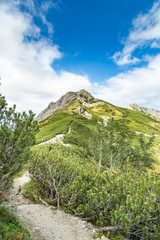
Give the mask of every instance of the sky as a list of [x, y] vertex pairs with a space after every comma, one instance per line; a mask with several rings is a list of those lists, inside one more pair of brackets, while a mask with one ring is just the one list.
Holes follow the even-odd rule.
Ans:
[[160, 109], [160, 0], [114, 0], [110, 1], [102, 0], [22, 0], [0, 0], [0, 75], [1, 79], [0, 92], [5, 96], [7, 101], [10, 106], [16, 104], [18, 111], [27, 111], [30, 109], [37, 114], [43, 110], [49, 103], [57, 100], [68, 91], [78, 91], [81, 89], [85, 89], [91, 93], [94, 97], [107, 101], [118, 106], [124, 107], [132, 103], [136, 103], [142, 106], [151, 108]]

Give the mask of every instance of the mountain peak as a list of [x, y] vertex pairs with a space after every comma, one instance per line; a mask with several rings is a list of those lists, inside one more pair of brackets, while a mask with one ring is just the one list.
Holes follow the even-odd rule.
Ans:
[[142, 112], [142, 109], [144, 109], [137, 104], [138, 103], [132, 103], [134, 104], [129, 104], [126, 108], [133, 110], [137, 110]]
[[151, 115], [156, 118], [160, 118], [160, 111], [158, 110], [154, 110], [156, 109], [142, 107], [135, 103], [131, 104], [129, 104], [126, 108], [133, 110], [136, 110], [140, 112], [143, 112], [144, 114]]
[[49, 103], [48, 107], [41, 112], [34, 120], [41, 121], [48, 117], [52, 115], [58, 110], [62, 109], [68, 106], [70, 107], [78, 105], [80, 103], [88, 102], [90, 100], [94, 98], [89, 92], [83, 89], [82, 89], [77, 92], [68, 91], [70, 92], [68, 92], [59, 99], [58, 101]]

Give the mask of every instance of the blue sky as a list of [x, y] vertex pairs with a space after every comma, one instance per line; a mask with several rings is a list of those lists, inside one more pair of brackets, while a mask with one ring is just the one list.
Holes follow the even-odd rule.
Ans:
[[11, 0], [0, 0], [0, 60], [1, 90], [10, 104], [16, 103], [18, 110], [24, 110], [33, 109], [34, 113], [38, 113], [49, 104], [50, 101], [55, 101], [68, 91], [77, 91], [83, 88], [91, 92], [94, 96], [110, 102], [116, 105], [123, 106], [136, 102], [142, 106], [160, 109], [160, 36], [160, 0], [114, 0], [110, 1], [102, 0], [83, 0], [79, 1], [71, 0]]
[[61, 48], [64, 53], [63, 59], [54, 65], [56, 70], [60, 70], [63, 66], [66, 70], [89, 75], [91, 81], [102, 81], [107, 77], [113, 76], [123, 70], [116, 65], [111, 58], [115, 52], [123, 48], [121, 42], [128, 34], [128, 30], [132, 27], [132, 19], [137, 16], [140, 11], [147, 11], [147, 9], [151, 8], [153, 1], [149, 0], [150, 1], [128, 0], [117, 1], [119, 0], [108, 1], [104, 0], [98, 1], [86, 0], [78, 1], [72, 1], [68, 0], [61, 6], [61, 10], [52, 12], [53, 14], [48, 15], [48, 19], [53, 22], [55, 29], [55, 41]]

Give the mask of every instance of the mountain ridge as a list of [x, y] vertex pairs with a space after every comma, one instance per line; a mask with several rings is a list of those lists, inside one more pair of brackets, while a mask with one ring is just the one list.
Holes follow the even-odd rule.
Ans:
[[104, 130], [107, 125], [109, 120], [112, 118], [116, 120], [121, 120], [123, 116], [127, 119], [128, 123], [127, 125], [130, 131], [135, 134], [135, 139], [132, 139], [135, 143], [142, 134], [146, 139], [155, 136], [155, 148], [157, 152], [156, 157], [160, 163], [160, 151], [159, 147], [160, 141], [160, 122], [158, 118], [156, 118], [149, 114], [142, 111], [119, 107], [105, 101], [94, 98], [91, 94], [84, 90], [80, 90], [79, 92], [69, 92], [62, 96], [58, 101], [54, 103], [50, 103], [46, 109], [41, 112], [38, 116], [39, 120], [40, 131], [36, 134], [36, 144], [40, 144], [45, 142], [49, 142], [53, 139], [59, 136], [63, 135], [63, 142], [64, 144], [77, 146], [79, 148], [84, 148], [86, 153], [88, 152], [89, 146], [96, 141], [96, 138], [100, 137], [100, 133], [98, 129], [100, 128]]
[[[68, 132], [69, 123], [74, 122], [76, 118], [81, 122], [85, 118], [89, 119], [96, 122], [96, 124], [101, 124], [105, 126], [107, 125], [108, 120], [112, 117], [119, 119], [124, 115], [126, 115], [129, 122], [129, 128], [134, 132], [140, 132], [144, 134], [150, 135], [154, 134], [155, 135], [160, 134], [160, 121], [147, 112], [143, 111], [146, 109], [134, 104], [130, 105], [126, 108], [122, 108], [114, 105], [105, 101], [94, 98], [90, 93], [83, 89], [77, 92], [68, 92], [59, 99], [58, 101], [50, 103], [47, 108], [42, 111], [35, 119], [40, 122], [41, 130], [39, 134], [37, 135], [38, 139], [38, 143], [40, 143], [42, 138], [46, 140], [53, 138], [56, 134], [60, 134]], [[45, 133], [47, 128], [48, 134]], [[81, 116], [83, 118], [78, 118]]]
[[[98, 105], [98, 101], [105, 104], [105, 101], [94, 98], [89, 92], [83, 89], [80, 90], [76, 92], [70, 91], [63, 95], [60, 99], [55, 102], [50, 102], [48, 106], [41, 112], [35, 117], [35, 120], [40, 121], [38, 122], [42, 121], [50, 116], [51, 116], [56, 112], [65, 108], [70, 107], [70, 108], [75, 106], [79, 104], [81, 104], [85, 106], [87, 106], [88, 102], [92, 101], [93, 102]], [[155, 118], [158, 119], [160, 119], [160, 111], [152, 108], [148, 108], [142, 107], [135, 103], [127, 105], [126, 108], [127, 109], [128, 109], [140, 112]]]
[[145, 114], [151, 115], [156, 118], [160, 118], [160, 111], [152, 108], [148, 108], [142, 107], [135, 103], [131, 104], [129, 104], [126, 108], [133, 110], [136, 110]]
[[73, 107], [77, 105], [86, 101], [88, 101], [92, 99], [95, 99], [90, 93], [83, 89], [79, 90], [81, 91], [75, 92], [68, 91], [70, 92], [68, 92], [59, 99], [58, 101], [49, 103], [48, 107], [43, 110], [34, 120], [41, 121], [52, 115], [58, 110], [60, 110], [69, 105], [71, 106], [69, 107]]

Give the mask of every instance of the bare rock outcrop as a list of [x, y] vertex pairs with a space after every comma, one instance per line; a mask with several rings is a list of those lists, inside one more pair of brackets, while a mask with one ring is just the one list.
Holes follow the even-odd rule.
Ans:
[[127, 108], [132, 110], [136, 110], [145, 114], [150, 115], [151, 115], [156, 118], [160, 118], [160, 111], [158, 110], [154, 110], [156, 109], [142, 107], [135, 103], [133, 104], [131, 104], [126, 107]]
[[34, 120], [41, 121], [48, 117], [52, 115], [58, 110], [62, 109], [68, 106], [73, 107], [71, 106], [76, 106], [77, 104], [87, 102], [94, 97], [91, 94], [85, 90], [81, 89], [83, 90], [81, 90], [77, 92], [68, 92], [64, 95], [57, 101], [55, 102], [51, 102], [46, 109], [43, 110]]

